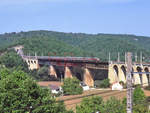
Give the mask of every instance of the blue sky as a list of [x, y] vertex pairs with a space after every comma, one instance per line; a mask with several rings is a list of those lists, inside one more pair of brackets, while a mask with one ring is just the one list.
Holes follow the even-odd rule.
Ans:
[[0, 0], [0, 33], [11, 32], [27, 31], [34, 30], [46, 30], [66, 32], [73, 32], [94, 33], [104, 33], [127, 34], [133, 34], [137, 35], [150, 36], [150, 0]]

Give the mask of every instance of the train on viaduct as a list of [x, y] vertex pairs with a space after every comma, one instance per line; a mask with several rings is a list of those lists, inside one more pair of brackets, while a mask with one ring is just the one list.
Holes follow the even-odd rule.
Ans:
[[[38, 69], [43, 66], [46, 65], [49, 67], [49, 74], [50, 76], [54, 76], [57, 78], [71, 78], [74, 76], [76, 76], [79, 80], [83, 81], [89, 86], [94, 86], [94, 81], [98, 80], [102, 80], [106, 78], [109, 78], [111, 84], [122, 81], [125, 83], [126, 83], [126, 74], [127, 66], [125, 62], [103, 62], [98, 59], [99, 58], [81, 57], [66, 57], [46, 56], [27, 56], [23, 54], [22, 50], [22, 46], [16, 46], [18, 47], [14, 47], [14, 48], [22, 57], [26, 62], [28, 64], [28, 68], [31, 70]], [[132, 74], [133, 82], [135, 85], [138, 84], [145, 86], [149, 85], [150, 81], [150, 75], [145, 73], [134, 73], [136, 74]], [[150, 64], [148, 63], [139, 63], [133, 62], [132, 69], [133, 72], [149, 72], [150, 68]]]

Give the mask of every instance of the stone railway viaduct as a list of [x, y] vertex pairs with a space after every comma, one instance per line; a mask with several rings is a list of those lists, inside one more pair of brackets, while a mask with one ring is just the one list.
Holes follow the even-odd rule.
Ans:
[[[111, 84], [122, 81], [125, 83], [126, 83], [126, 73], [127, 67], [125, 62], [101, 62], [98, 58], [76, 57], [59, 57], [39, 56], [27, 56], [23, 55], [22, 48], [23, 47], [15, 47], [15, 49], [22, 58], [27, 62], [29, 69], [33, 70], [34, 69], [38, 69], [42, 66], [45, 65], [49, 66], [49, 74], [56, 77], [57, 78], [71, 78], [74, 76], [76, 76], [79, 80], [83, 81], [89, 86], [94, 86], [94, 81], [97, 80], [101, 80], [105, 78], [109, 78]], [[139, 84], [146, 86], [149, 84], [150, 84], [150, 75], [148, 74], [133, 74], [132, 76], [134, 85]], [[142, 64], [133, 62], [132, 68], [133, 72], [149, 72], [150, 70], [150, 64], [146, 63], [142, 63]]]
[[[123, 62], [101, 62], [96, 58], [91, 58], [73, 57], [47, 57], [49, 56], [42, 57], [24, 56], [24, 58], [28, 65], [31, 70], [35, 69], [39, 69], [42, 66], [46, 64], [49, 66], [49, 74], [55, 76], [56, 78], [61, 76], [64, 78], [68, 78], [68, 77], [72, 78], [72, 77], [77, 75], [79, 70], [83, 72], [78, 76], [76, 77], [78, 78], [86, 83], [87, 85], [92, 86], [94, 85], [94, 81], [97, 80], [101, 80], [105, 78], [109, 78], [112, 84], [116, 82], [123, 81], [125, 84], [126, 82], [126, 72], [127, 68], [125, 63]], [[148, 85], [150, 82], [150, 75], [148, 74], [134, 74], [132, 75], [134, 84], [141, 84], [144, 86]], [[133, 67], [132, 68], [133, 72], [149, 72], [150, 68], [150, 64], [145, 63], [139, 64], [141, 63], [133, 63]], [[76, 72], [73, 71], [74, 68], [76, 68]], [[61, 74], [63, 75], [59, 75], [59, 73]], [[57, 72], [60, 71], [61, 69], [61, 72]], [[93, 75], [96, 74], [98, 75]]]

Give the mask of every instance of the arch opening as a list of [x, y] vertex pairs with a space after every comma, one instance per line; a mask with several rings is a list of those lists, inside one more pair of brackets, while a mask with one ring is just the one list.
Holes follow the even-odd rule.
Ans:
[[[143, 83], [142, 74], [139, 74], [141, 85], [143, 85]], [[142, 72], [142, 69], [139, 67], [137, 67], [137, 72]]]
[[[150, 75], [148, 74], [146, 74], [146, 75], [148, 82], [148, 86], [150, 83]], [[149, 69], [147, 68], [144, 69], [145, 72], [149, 72]]]
[[125, 79], [126, 77], [126, 70], [125, 66], [121, 66], [121, 68], [124, 74]]
[[118, 78], [118, 72], [119, 74], [118, 67], [116, 65], [113, 67], [115, 74], [116, 72], [116, 74]]
[[83, 77], [82, 77], [81, 73], [77, 72], [76, 75], [77, 79], [80, 79], [78, 80], [83, 81]]

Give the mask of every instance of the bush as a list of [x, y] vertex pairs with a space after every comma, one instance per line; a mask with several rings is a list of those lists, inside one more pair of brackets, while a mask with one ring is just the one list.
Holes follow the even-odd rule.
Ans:
[[82, 94], [83, 90], [81, 86], [79, 85], [80, 81], [76, 78], [67, 78], [64, 80], [64, 84], [62, 85], [63, 91], [64, 94], [67, 95], [71, 95]]
[[[133, 113], [148, 113], [148, 104], [149, 98], [146, 99], [143, 91], [140, 87], [139, 87], [135, 88], [135, 89], [133, 93]], [[126, 103], [127, 99], [125, 97], [122, 102], [126, 107]]]
[[103, 111], [100, 112], [105, 113], [126, 113], [126, 105], [122, 103], [123, 102], [114, 97], [112, 97], [104, 103]]
[[122, 81], [120, 81], [119, 84], [123, 86], [125, 83]]
[[133, 95], [133, 101], [135, 104], [140, 103], [142, 102], [142, 104], [144, 100], [145, 102], [145, 96], [144, 92], [140, 87], [136, 87], [134, 90]]
[[119, 100], [114, 97], [111, 98], [105, 102], [103, 100], [100, 96], [92, 96], [94, 97], [84, 98], [82, 101], [79, 107], [78, 105], [76, 108], [76, 113], [94, 113], [98, 111], [101, 113], [125, 113], [126, 111], [126, 105], [125, 105]]
[[101, 97], [97, 96], [95, 96], [88, 98], [88, 97], [83, 99], [79, 107], [78, 105], [76, 108], [76, 113], [95, 113], [96, 111], [100, 111], [101, 110], [103, 105], [102, 106], [103, 102], [103, 99]]
[[101, 82], [99, 86], [101, 88], [108, 88], [110, 85], [109, 81], [111, 81], [109, 79], [105, 79], [102, 81]]

